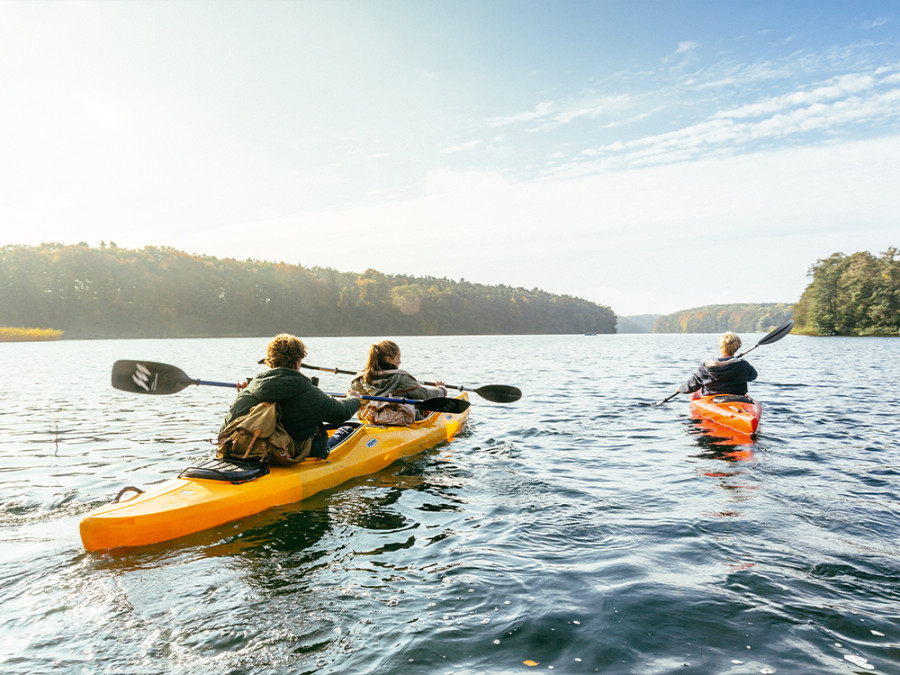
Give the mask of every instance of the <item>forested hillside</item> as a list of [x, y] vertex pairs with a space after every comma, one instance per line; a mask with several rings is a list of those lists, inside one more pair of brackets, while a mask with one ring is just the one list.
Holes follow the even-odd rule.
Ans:
[[360, 274], [280, 263], [195, 256], [169, 248], [147, 247], [136, 251], [111, 245], [94, 248], [84, 245], [44, 244], [36, 247], [10, 246], [0, 247], [0, 326], [31, 326], [63, 330], [66, 338], [224, 336], [263, 336], [288, 331], [302, 336], [355, 335], [615, 333], [615, 314], [607, 307], [577, 298], [506, 286], [491, 286], [441, 278], [386, 275], [370, 269]]
[[760, 304], [739, 304], [711, 305], [677, 312], [657, 318], [653, 328], [653, 333], [718, 333], [727, 331], [742, 332], [766, 332], [788, 321], [792, 316], [792, 305], [781, 303], [762, 303]]
[[856, 252], [849, 256], [836, 252], [828, 258], [819, 260], [810, 269], [808, 274], [812, 279], [795, 307], [796, 331], [809, 334], [830, 335], [900, 335], [900, 262], [897, 248], [891, 247], [878, 257], [868, 252]]

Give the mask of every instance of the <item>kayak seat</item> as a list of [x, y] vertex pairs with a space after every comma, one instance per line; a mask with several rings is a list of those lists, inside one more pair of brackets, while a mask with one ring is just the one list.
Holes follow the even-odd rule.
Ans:
[[344, 422], [335, 424], [331, 423], [327, 423], [323, 425], [326, 430], [336, 430], [342, 427], [351, 427], [355, 429], [363, 425], [359, 422], [349, 420]]
[[713, 403], [739, 402], [748, 403], [754, 403], [753, 399], [748, 396], [744, 395], [717, 395], [712, 398]]
[[178, 478], [186, 478], [225, 481], [235, 484], [244, 483], [265, 475], [269, 473], [268, 466], [257, 461], [245, 461], [230, 459], [220, 459], [212, 457], [198, 465], [189, 467], [180, 473]]

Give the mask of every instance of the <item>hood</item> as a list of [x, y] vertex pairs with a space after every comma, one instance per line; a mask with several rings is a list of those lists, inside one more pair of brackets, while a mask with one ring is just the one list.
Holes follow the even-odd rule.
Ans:
[[288, 368], [276, 368], [261, 373], [252, 379], [246, 390], [256, 398], [265, 401], [276, 401], [296, 395], [307, 388], [311, 386], [311, 381], [303, 374]]
[[729, 358], [712, 360], [705, 363], [705, 365], [710, 371], [715, 373], [717, 378], [726, 380], [729, 375], [741, 372], [743, 367], [743, 360], [738, 358], [730, 357]]
[[398, 385], [405, 371], [399, 370], [391, 370], [387, 371], [379, 371], [373, 374], [372, 383], [366, 383], [362, 372], [354, 379], [354, 383], [371, 395], [374, 392], [384, 392], [393, 391]]

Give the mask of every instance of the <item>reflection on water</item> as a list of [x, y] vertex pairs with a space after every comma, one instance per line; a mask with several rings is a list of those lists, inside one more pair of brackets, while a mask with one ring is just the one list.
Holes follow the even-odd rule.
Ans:
[[[523, 400], [508, 406], [473, 397], [470, 425], [458, 440], [306, 500], [171, 542], [139, 549], [86, 554], [79, 543], [78, 520], [127, 485], [152, 487], [205, 456], [234, 391], [194, 386], [174, 396], [140, 397], [109, 388], [109, 368], [120, 357], [168, 362], [203, 380], [236, 381], [254, 373], [267, 339], [99, 341], [0, 345], [0, 365], [7, 384], [0, 393], [0, 567], [0, 665], [5, 673], [64, 672], [445, 673], [578, 672], [895, 672], [900, 638], [900, 554], [897, 512], [900, 381], [884, 368], [900, 356], [900, 341], [789, 338], [753, 353], [760, 378], [751, 391], [765, 406], [759, 434], [742, 438], [691, 420], [686, 396], [655, 406], [715, 348], [716, 335], [625, 335], [402, 338], [405, 365], [424, 378], [476, 386], [507, 383], [523, 389]], [[311, 362], [350, 369], [360, 366], [369, 338], [308, 339]], [[340, 392], [349, 382], [345, 376], [320, 372], [323, 389]]]

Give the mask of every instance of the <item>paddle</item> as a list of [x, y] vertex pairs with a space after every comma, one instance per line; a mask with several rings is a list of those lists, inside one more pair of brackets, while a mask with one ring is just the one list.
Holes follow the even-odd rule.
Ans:
[[[794, 320], [790, 320], [781, 326], [771, 331], [762, 338], [751, 348], [737, 355], [736, 358], [739, 358], [752, 351], [758, 347], [776, 342], [789, 334], [794, 324]], [[656, 404], [658, 406], [662, 405], [677, 396], [681, 392], [676, 392]]]
[[[191, 385], [202, 385], [235, 388], [235, 383], [208, 381], [191, 378], [179, 368], [163, 363], [144, 361], [119, 360], [114, 363], [112, 371], [111, 382], [114, 388], [128, 392], [158, 395], [174, 394]], [[439, 397], [421, 401], [412, 399], [371, 396], [362, 395], [362, 399], [410, 404], [420, 410], [460, 414], [471, 405], [466, 400]], [[345, 397], [345, 394], [328, 394], [337, 397]]]
[[[490, 401], [503, 403], [514, 402], [521, 398], [522, 392], [516, 387], [505, 385], [488, 385], [473, 389], [464, 386], [456, 385], [446, 385], [445, 383], [444, 387], [461, 391], [470, 391], [475, 393], [485, 399]], [[356, 371], [343, 370], [336, 368], [327, 368], [301, 363], [301, 367], [304, 368], [340, 374], [357, 375]], [[422, 384], [433, 386], [437, 386], [435, 382], [423, 382]]]
[[794, 324], [794, 320], [789, 320], [788, 322], [772, 331], [759, 340], [756, 345], [736, 356], [739, 358], [752, 351], [758, 347], [776, 342], [786, 336], [791, 330]]

